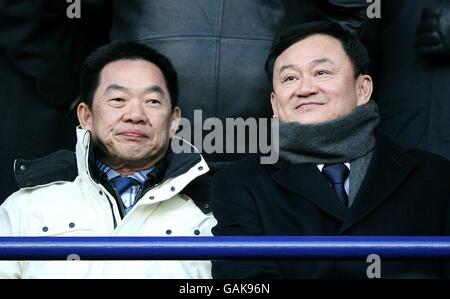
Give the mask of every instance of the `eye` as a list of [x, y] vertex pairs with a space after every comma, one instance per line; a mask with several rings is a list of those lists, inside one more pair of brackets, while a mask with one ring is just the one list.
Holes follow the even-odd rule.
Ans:
[[121, 98], [113, 98], [109, 100], [110, 102], [117, 103], [125, 102], [125, 99]]
[[283, 82], [287, 82], [296, 80], [296, 77], [291, 75], [287, 76], [283, 79]]
[[314, 75], [317, 76], [321, 76], [330, 74], [330, 72], [326, 70], [319, 70], [315, 72]]
[[112, 98], [108, 100], [108, 102], [111, 107], [115, 107], [119, 108], [125, 105], [126, 103], [126, 99], [118, 97], [114, 98]]
[[149, 99], [145, 101], [147, 102], [146, 103], [153, 105], [158, 105], [162, 103], [158, 100], [156, 99]]

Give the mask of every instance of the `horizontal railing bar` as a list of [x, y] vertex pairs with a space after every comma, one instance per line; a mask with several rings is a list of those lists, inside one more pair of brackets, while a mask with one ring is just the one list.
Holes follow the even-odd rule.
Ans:
[[383, 259], [450, 259], [450, 237], [359, 237], [283, 237], [279, 236], [273, 237], [266, 236], [262, 237], [0, 237], [0, 260], [55, 260], [78, 259], [85, 260], [264, 260], [268, 259], [281, 260], [348, 259], [364, 259], [371, 254], [377, 254]]

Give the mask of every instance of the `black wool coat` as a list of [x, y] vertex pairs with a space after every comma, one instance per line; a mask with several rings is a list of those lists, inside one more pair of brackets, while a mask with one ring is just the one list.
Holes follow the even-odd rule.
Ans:
[[[378, 130], [373, 156], [359, 191], [351, 207], [347, 209], [341, 204], [328, 182], [313, 163], [300, 164], [296, 165], [280, 160], [274, 165], [261, 165], [256, 157], [247, 158], [230, 167], [216, 173], [212, 186], [212, 202], [214, 214], [219, 223], [213, 230], [214, 235], [224, 236], [233, 235], [268, 236], [433, 236], [450, 234], [450, 162], [436, 155], [419, 150], [406, 152], [401, 148], [387, 135]], [[367, 278], [366, 272], [368, 264], [365, 260], [347, 261], [337, 260], [321, 261], [233, 261], [213, 262], [213, 278], [253, 278], [257, 277], [272, 278]], [[449, 267], [441, 261], [384, 261], [381, 256], [381, 278], [435, 278], [449, 276]]]

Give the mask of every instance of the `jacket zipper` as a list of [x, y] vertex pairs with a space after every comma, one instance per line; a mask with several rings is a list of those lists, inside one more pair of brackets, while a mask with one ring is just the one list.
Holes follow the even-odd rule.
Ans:
[[113, 206], [108, 195], [106, 195], [110, 207], [113, 220], [114, 229], [118, 228], [117, 227], [117, 222], [115, 217], [114, 212]]
[[134, 206], [143, 196], [145, 194], [152, 189], [158, 186], [160, 184], [155, 184], [149, 187], [143, 188], [143, 186], [140, 187], [137, 194], [136, 195], [133, 205]]
[[[88, 155], [90, 148], [91, 147], [87, 147], [86, 150], [85, 156], [83, 160], [85, 169], [87, 170], [89, 179], [94, 185], [100, 183], [98, 182], [97, 182], [93, 179], [89, 170], [89, 166], [88, 159], [89, 155]], [[117, 221], [114, 213], [114, 209], [111, 201], [109, 197], [105, 191], [105, 193], [107, 200], [110, 207], [111, 212], [113, 221], [114, 229], [116, 229], [117, 225]], [[119, 211], [120, 213], [120, 209], [119, 207]], [[106, 189], [104, 190], [107, 191]]]
[[119, 199], [121, 202], [121, 198], [118, 194], [117, 191], [113, 188], [108, 188], [108, 184], [110, 184], [101, 178], [100, 177], [100, 181], [104, 181], [99, 183], [105, 188], [105, 194], [107, 198], [108, 202], [110, 206], [112, 217], [113, 217], [114, 229], [117, 227], [117, 221], [114, 212], [114, 208], [109, 196], [108, 197], [108, 192], [112, 195], [115, 200], [118, 207], [119, 213], [122, 220], [124, 217], [124, 212], [121, 205], [120, 204]]

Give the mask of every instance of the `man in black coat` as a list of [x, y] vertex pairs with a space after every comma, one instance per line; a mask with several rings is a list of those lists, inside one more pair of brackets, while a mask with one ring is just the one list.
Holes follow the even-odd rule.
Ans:
[[[364, 46], [355, 38], [338, 26], [330, 23], [318, 22], [294, 27], [276, 38], [266, 64], [266, 70], [273, 84], [271, 102], [274, 116], [280, 120], [279, 137], [279, 161], [271, 165], [260, 163], [260, 159], [253, 157], [241, 161], [236, 165], [218, 172], [214, 178], [212, 189], [213, 210], [218, 224], [213, 230], [214, 235], [297, 236], [420, 235], [448, 235], [450, 231], [450, 163], [444, 158], [419, 150], [406, 152], [387, 135], [378, 129], [379, 118], [376, 104], [370, 100], [372, 92], [372, 79], [367, 73], [369, 59]], [[323, 261], [237, 261], [213, 263], [213, 278], [253, 278], [257, 277], [298, 278], [365, 278], [368, 265], [365, 260], [346, 261], [336, 259]], [[438, 278], [450, 275], [448, 265], [438, 261], [384, 261], [382, 256], [381, 278]]]

